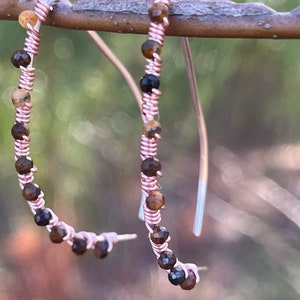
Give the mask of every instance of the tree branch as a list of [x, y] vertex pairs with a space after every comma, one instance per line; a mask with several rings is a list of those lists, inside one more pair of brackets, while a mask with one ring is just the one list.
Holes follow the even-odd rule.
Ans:
[[[227, 0], [211, 1], [204, 1], [198, 0], [192, 1], [184, 0], [178, 1], [172, 1], [170, 12], [170, 25], [167, 31], [167, 35], [197, 37], [240, 38], [279, 38], [283, 39], [300, 38], [300, 7], [290, 12], [278, 12], [260, 3], [246, 3], [242, 4]], [[47, 25], [71, 29], [104, 31], [122, 33], [146, 34], [148, 30], [149, 22], [147, 11], [150, 1], [128, 0], [79, 0], [73, 6], [65, 0], [60, 2], [56, 5], [47, 22]], [[19, 13], [26, 9], [32, 9], [34, 2], [33, 0], [26, 1], [6, 0], [0, 2], [0, 19], [5, 20], [17, 20]]]

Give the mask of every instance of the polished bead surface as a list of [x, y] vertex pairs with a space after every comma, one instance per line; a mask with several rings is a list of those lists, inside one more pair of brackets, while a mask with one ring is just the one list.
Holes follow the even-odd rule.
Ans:
[[157, 172], [161, 170], [161, 166], [160, 161], [152, 157], [150, 157], [142, 161], [141, 168], [142, 173], [149, 177], [156, 176]]
[[22, 156], [20, 157], [19, 157], [15, 163], [15, 167], [17, 172], [22, 175], [22, 174], [26, 174], [30, 173], [32, 168], [33, 168], [33, 162], [30, 157]]
[[34, 214], [34, 219], [35, 223], [39, 226], [45, 226], [49, 225], [49, 223], [52, 217], [51, 212], [46, 208], [42, 209], [39, 209], [37, 210], [35, 216]]
[[165, 202], [165, 197], [158, 191], [150, 191], [147, 197], [146, 198], [146, 206], [150, 209], [156, 211], [160, 209], [164, 206]]
[[161, 133], [161, 126], [159, 122], [155, 120], [152, 120], [143, 125], [143, 134], [148, 138], [155, 138], [156, 135]]
[[50, 231], [49, 236], [50, 240], [54, 243], [58, 243], [56, 244], [63, 242], [63, 239], [66, 235], [66, 230], [58, 226], [53, 226]]
[[21, 108], [25, 106], [27, 104], [25, 103], [30, 103], [31, 99], [31, 96], [29, 92], [23, 89], [21, 89], [17, 88], [12, 94], [11, 98], [12, 100], [13, 105], [17, 108]]
[[168, 275], [168, 278], [170, 282], [174, 285], [179, 285], [185, 281], [185, 273], [183, 269], [179, 267], [173, 267]]
[[13, 65], [17, 68], [19, 68], [21, 66], [26, 67], [30, 64], [31, 60], [29, 53], [24, 50], [19, 50], [15, 52], [14, 52], [12, 56], [11, 57], [11, 61]]
[[26, 10], [22, 12], [21, 12], [18, 18], [18, 21], [21, 26], [25, 29], [29, 29], [28, 26], [29, 23], [33, 28], [36, 25], [39, 19], [37, 15], [36, 15], [34, 11], [30, 10]]
[[94, 252], [94, 254], [96, 257], [101, 259], [106, 257], [108, 254], [108, 248], [109, 246], [107, 241], [99, 241], [95, 243]]
[[141, 78], [140, 83], [140, 87], [142, 91], [142, 92], [147, 93], [151, 93], [153, 88], [158, 89], [159, 89], [160, 83], [159, 78], [156, 76], [152, 74], [146, 74]]
[[26, 199], [28, 201], [33, 201], [37, 199], [41, 192], [41, 190], [37, 184], [33, 183], [26, 183], [24, 186], [23, 191], [22, 189], [22, 194], [25, 200]]
[[15, 123], [17, 124], [14, 124], [11, 130], [11, 133], [14, 139], [19, 140], [23, 140], [23, 136], [29, 136], [30, 131], [29, 130], [28, 126], [24, 124], [20, 123]]
[[73, 252], [78, 255], [81, 255], [85, 253], [87, 249], [87, 244], [86, 240], [78, 238], [75, 238], [73, 242], [72, 247], [71, 247]]
[[151, 6], [148, 10], [149, 16], [151, 21], [153, 22], [162, 23], [164, 18], [169, 16], [169, 10], [168, 6], [162, 3], [155, 3], [151, 5]]
[[155, 227], [154, 225], [153, 231], [150, 235], [150, 238], [153, 243], [157, 244], [161, 244], [165, 243], [169, 236], [169, 233], [165, 227], [156, 225]]
[[158, 259], [158, 263], [161, 268], [166, 270], [171, 269], [175, 264], [177, 260], [176, 256], [174, 252], [170, 250], [165, 250], [167, 251], [162, 252], [159, 258]]
[[152, 40], [146, 40], [142, 45], [141, 50], [144, 57], [148, 59], [154, 59], [153, 54], [156, 53], [160, 55], [162, 50], [162, 46], [157, 42]]
[[184, 282], [180, 284], [180, 287], [184, 290], [190, 290], [194, 288], [196, 284], [196, 276], [192, 270], [188, 270], [188, 277], [183, 281]]

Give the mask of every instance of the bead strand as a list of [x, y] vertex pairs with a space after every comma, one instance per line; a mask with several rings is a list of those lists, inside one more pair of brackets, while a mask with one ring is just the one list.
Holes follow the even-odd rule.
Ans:
[[161, 169], [161, 165], [157, 158], [157, 143], [160, 139], [161, 125], [155, 119], [159, 113], [158, 105], [161, 94], [159, 90], [162, 60], [160, 55], [164, 44], [165, 31], [169, 24], [168, 18], [170, 2], [169, 0], [154, 0], [148, 11], [151, 22], [150, 23], [148, 39], [142, 46], [142, 53], [146, 60], [145, 74], [140, 81], [140, 86], [143, 93], [142, 118], [144, 123], [143, 132], [141, 137], [140, 156], [142, 161], [141, 168], [141, 189], [145, 202], [143, 205], [143, 214], [145, 225], [149, 232], [149, 238], [152, 249], [157, 258], [158, 263], [160, 267], [168, 272], [168, 278], [171, 283], [175, 285], [180, 285], [182, 289], [189, 290], [193, 288], [200, 279], [197, 266], [194, 264], [180, 262], [173, 251], [169, 249], [170, 235], [166, 228], [159, 225], [161, 221], [161, 215], [160, 210], [165, 206], [165, 197], [158, 191], [159, 187], [157, 181], [158, 177], [162, 176]]
[[78, 255], [85, 253], [87, 249], [93, 249], [96, 257], [103, 258], [113, 249], [113, 245], [119, 241], [124, 241], [136, 238], [136, 234], [129, 234], [119, 235], [114, 232], [103, 233], [99, 235], [92, 232], [82, 231], [78, 232], [71, 226], [60, 220], [58, 216], [50, 209], [45, 207], [44, 193], [34, 181], [34, 173], [38, 170], [30, 157], [30, 132], [29, 128], [32, 105], [30, 93], [33, 89], [35, 76], [35, 70], [33, 66], [34, 57], [39, 53], [40, 35], [39, 31], [42, 23], [46, 21], [48, 15], [56, 1], [37, 0], [34, 7], [33, 12], [28, 10], [21, 13], [19, 17], [19, 24], [27, 30], [27, 36], [24, 44], [24, 48], [15, 52], [12, 56], [11, 60], [13, 65], [20, 69], [20, 74], [18, 86], [12, 95], [12, 102], [15, 107], [15, 122], [12, 128], [11, 132], [14, 139], [14, 151], [15, 167], [18, 174], [19, 185], [22, 191], [22, 196], [27, 202], [34, 216], [34, 220], [37, 225], [46, 227], [49, 232], [50, 240], [54, 243], [59, 243], [66, 241], [71, 247], [73, 252]]

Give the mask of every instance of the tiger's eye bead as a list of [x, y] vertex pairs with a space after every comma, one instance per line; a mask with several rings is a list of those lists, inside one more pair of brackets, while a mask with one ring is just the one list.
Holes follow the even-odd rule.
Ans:
[[176, 255], [171, 250], [167, 250], [163, 252], [162, 252], [159, 258], [158, 259], [158, 263], [161, 268], [167, 270], [172, 269], [175, 264], [177, 261]]
[[161, 170], [161, 166], [160, 161], [152, 157], [149, 157], [143, 161], [141, 165], [141, 169], [142, 173], [149, 177], [156, 176], [157, 172]]
[[22, 12], [21, 12], [18, 19], [19, 24], [25, 29], [29, 29], [28, 26], [29, 23], [33, 28], [36, 25], [39, 19], [37, 15], [36, 15], [34, 11], [30, 10], [26, 10]]
[[29, 92], [23, 89], [19, 89], [17, 88], [12, 94], [11, 98], [12, 100], [13, 105], [17, 108], [21, 108], [25, 106], [26, 103], [30, 103], [31, 99], [31, 96]]
[[39, 209], [37, 210], [35, 216], [34, 214], [34, 219], [35, 223], [39, 226], [45, 226], [49, 225], [50, 219], [51, 221], [52, 215], [48, 208], [47, 210], [46, 208], [44, 209]]
[[23, 140], [23, 136], [29, 136], [30, 131], [29, 130], [28, 126], [24, 124], [20, 123], [15, 123], [17, 124], [14, 124], [11, 130], [11, 133], [14, 139], [19, 140]]
[[154, 3], [148, 10], [149, 16], [151, 21], [153, 22], [162, 23], [164, 18], [169, 16], [169, 10], [168, 6], [162, 3]]
[[180, 284], [180, 287], [184, 290], [190, 290], [194, 288], [196, 284], [196, 276], [192, 270], [188, 270], [188, 277], [183, 281], [184, 282]]
[[185, 280], [185, 273], [183, 269], [179, 267], [173, 267], [168, 275], [168, 278], [170, 282], [174, 285], [178, 285], [182, 284]]
[[26, 174], [30, 173], [32, 168], [33, 168], [33, 162], [30, 157], [22, 156], [20, 157], [19, 157], [15, 163], [15, 167], [17, 172], [22, 175], [22, 174]]
[[155, 135], [161, 133], [161, 126], [159, 122], [155, 120], [152, 120], [145, 124], [144, 123], [143, 130], [143, 134], [148, 138], [155, 138]]
[[155, 89], [159, 89], [160, 83], [159, 78], [156, 76], [152, 74], [146, 74], [141, 78], [140, 83], [140, 87], [142, 91], [142, 92], [147, 93], [152, 93], [152, 89], [155, 88]]
[[108, 248], [109, 246], [107, 241], [99, 241], [95, 243], [94, 254], [96, 257], [101, 259], [106, 257], [108, 254]]
[[142, 53], [145, 58], [150, 59], [154, 59], [153, 54], [156, 53], [160, 55], [162, 50], [162, 46], [157, 42], [153, 40], [146, 40], [148, 41], [144, 42], [141, 48]]
[[72, 247], [71, 247], [73, 252], [77, 255], [81, 255], [85, 253], [87, 249], [87, 244], [86, 240], [78, 238], [75, 238], [73, 242]]
[[66, 231], [62, 228], [58, 226], [53, 226], [50, 231], [49, 236], [50, 240], [54, 243], [62, 243], [63, 241], [63, 239], [66, 235]]
[[165, 203], [165, 197], [158, 191], [150, 191], [146, 199], [146, 206], [150, 209], [156, 211], [157, 211], [163, 207]]
[[26, 67], [30, 64], [31, 60], [29, 53], [24, 50], [19, 50], [15, 52], [14, 52], [12, 56], [11, 57], [11, 61], [13, 65], [17, 68], [19, 68], [21, 66]]
[[158, 244], [162, 244], [168, 239], [169, 235], [169, 233], [166, 228], [162, 226], [157, 226], [157, 225], [153, 228], [153, 232], [150, 234], [150, 238], [153, 243]]
[[33, 183], [26, 183], [24, 186], [23, 191], [22, 189], [22, 194], [25, 200], [29, 201], [33, 201], [37, 199], [41, 192], [41, 190], [37, 184]]

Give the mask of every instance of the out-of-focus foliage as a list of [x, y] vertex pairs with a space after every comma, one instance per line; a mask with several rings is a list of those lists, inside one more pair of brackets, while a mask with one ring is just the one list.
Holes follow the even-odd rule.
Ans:
[[[300, 65], [299, 61], [300, 41], [268, 40], [190, 39], [191, 43], [201, 96], [207, 122], [211, 158], [207, 212], [203, 235], [198, 240], [192, 236], [191, 230], [196, 194], [198, 150], [197, 131], [179, 38], [167, 37], [163, 51], [164, 64], [161, 80], [160, 120], [163, 126], [163, 139], [159, 144], [159, 157], [162, 163], [164, 175], [161, 182], [167, 201], [163, 224], [170, 230], [172, 238], [170, 246], [183, 261], [191, 261], [208, 266], [208, 271], [202, 274], [202, 284], [188, 294], [169, 284], [165, 273], [157, 268], [143, 223], [137, 219], [140, 194], [139, 187], [139, 139], [142, 124], [137, 105], [122, 77], [107, 61], [84, 32], [43, 27], [40, 55], [35, 59], [36, 81], [32, 98], [34, 106], [31, 126], [31, 156], [39, 169], [36, 178], [46, 194], [47, 205], [55, 210], [61, 218], [78, 228], [97, 231], [138, 232], [139, 238], [134, 242], [117, 244], [112, 253], [104, 261], [98, 261], [89, 254], [79, 258], [74, 257], [67, 245], [61, 246], [49, 244], [46, 231], [36, 227], [18, 188], [13, 159], [13, 141], [10, 134], [14, 110], [9, 97], [17, 84], [19, 72], [10, 65], [10, 54], [23, 47], [25, 33], [16, 22], [2, 22], [0, 29], [0, 147], [1, 151], [0, 190], [0, 238], [3, 245], [0, 260], [0, 298], [9, 299], [57, 299], [244, 299], [299, 299], [300, 258], [299, 229], [290, 218], [299, 219], [299, 199], [289, 202], [291, 196], [300, 197], [299, 181], [300, 175], [299, 143], [300, 113]], [[102, 37], [122, 61], [138, 82], [143, 73], [145, 63], [139, 48], [147, 36], [101, 33]], [[297, 7], [298, 1], [271, 0], [263, 2], [277, 10], [286, 11]], [[285, 202], [288, 210], [288, 214], [282, 214]], [[57, 294], [53, 296], [53, 286]]]

